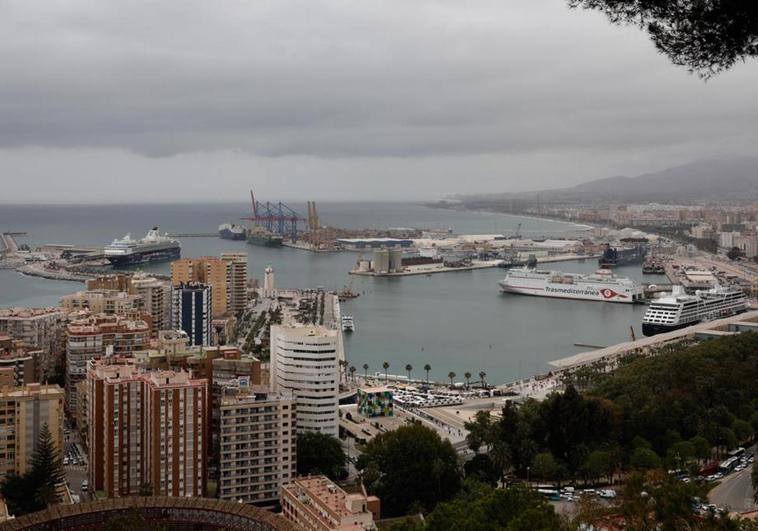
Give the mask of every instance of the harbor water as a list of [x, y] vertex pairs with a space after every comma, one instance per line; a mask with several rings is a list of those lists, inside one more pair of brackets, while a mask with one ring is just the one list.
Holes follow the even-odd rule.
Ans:
[[[504, 269], [491, 269], [398, 278], [351, 277], [347, 274], [358, 257], [357, 253], [313, 253], [294, 249], [259, 247], [217, 238], [182, 238], [182, 257], [216, 255], [226, 251], [247, 251], [250, 275], [261, 280], [266, 265], [274, 266], [277, 287], [342, 289], [352, 281], [352, 290], [360, 293], [360, 297], [343, 303], [343, 312], [354, 315], [356, 331], [346, 336], [347, 361], [361, 372], [366, 362], [370, 373], [382, 370], [383, 361], [390, 363], [389, 373], [405, 374], [405, 364], [413, 365], [413, 377], [422, 377], [424, 364], [432, 365], [431, 377], [444, 381], [451, 370], [461, 382], [465, 373], [486, 372], [489, 383], [501, 383], [549, 370], [549, 361], [589, 349], [574, 344], [606, 346], [630, 339], [630, 326], [639, 337], [643, 306], [499, 294], [497, 283], [504, 275]], [[213, 233], [221, 222], [236, 222], [250, 210], [245, 204], [193, 204], [189, 205], [0, 206], [0, 231], [26, 231], [29, 235], [18, 240], [33, 247], [47, 243], [103, 246], [129, 232], [140, 238], [153, 225], [171, 233]], [[390, 227], [453, 228], [456, 233], [512, 234], [520, 222], [523, 237], [572, 237], [583, 233], [584, 227], [562, 222], [489, 213], [449, 211], [399, 203], [319, 203], [321, 223], [349, 228]], [[10, 270], [0, 270], [0, 307], [55, 305], [61, 295], [80, 289], [82, 284], [26, 277]], [[573, 272], [591, 272], [598, 268], [595, 260], [547, 264], [545, 268]], [[617, 268], [620, 275], [642, 279], [640, 265]], [[145, 265], [146, 272], [169, 273], [168, 263]], [[645, 282], [662, 281], [660, 276], [645, 275]]]

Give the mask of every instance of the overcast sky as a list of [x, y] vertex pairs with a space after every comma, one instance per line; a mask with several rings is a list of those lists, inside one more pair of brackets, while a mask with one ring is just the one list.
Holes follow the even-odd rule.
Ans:
[[456, 193], [527, 190], [565, 185], [618, 174], [633, 175], [707, 157], [753, 153], [758, 137], [758, 64], [747, 62], [705, 83], [657, 53], [645, 34], [634, 28], [612, 26], [598, 13], [568, 10], [563, 0], [182, 0], [170, 1], [0, 0], [0, 202], [244, 200], [251, 186], [262, 199], [433, 199]]

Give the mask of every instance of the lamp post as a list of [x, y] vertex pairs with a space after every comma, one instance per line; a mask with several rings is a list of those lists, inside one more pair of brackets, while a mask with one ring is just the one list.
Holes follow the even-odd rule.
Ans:
[[527, 483], [529, 487], [531, 487], [530, 480], [530, 466], [527, 466]]

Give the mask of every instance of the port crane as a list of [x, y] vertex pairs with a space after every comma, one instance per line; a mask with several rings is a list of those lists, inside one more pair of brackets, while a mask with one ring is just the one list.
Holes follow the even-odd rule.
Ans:
[[240, 218], [243, 220], [252, 221], [254, 225], [262, 227], [269, 231], [289, 238], [296, 242], [298, 234], [298, 225], [307, 221], [303, 218], [294, 210], [287, 205], [281, 202], [275, 203], [268, 202], [262, 203], [256, 199], [253, 190], [250, 190], [250, 194], [252, 207], [252, 216]]

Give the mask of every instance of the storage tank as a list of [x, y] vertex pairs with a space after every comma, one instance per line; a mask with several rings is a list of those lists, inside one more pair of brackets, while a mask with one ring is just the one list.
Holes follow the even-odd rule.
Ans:
[[400, 272], [403, 270], [402, 261], [403, 252], [402, 249], [393, 249], [389, 251], [389, 271], [394, 272]]
[[385, 273], [389, 272], [389, 251], [386, 249], [378, 249], [374, 251], [373, 260], [373, 268], [375, 273]]

